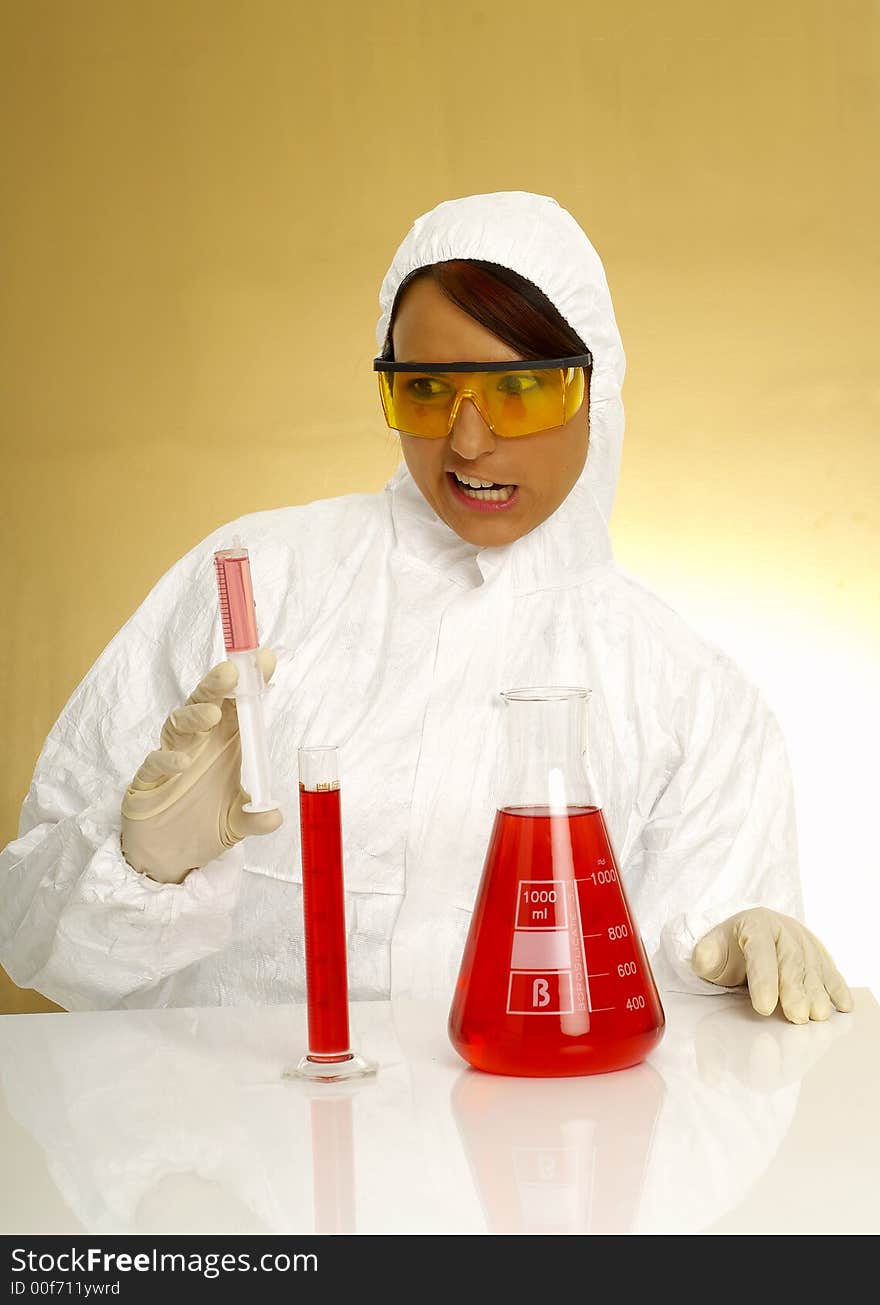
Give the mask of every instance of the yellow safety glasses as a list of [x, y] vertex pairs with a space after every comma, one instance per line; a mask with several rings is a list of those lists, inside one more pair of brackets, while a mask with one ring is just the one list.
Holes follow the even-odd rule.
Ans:
[[428, 439], [445, 438], [450, 432], [462, 402], [470, 398], [493, 433], [502, 438], [516, 438], [555, 428], [567, 422], [581, 407], [585, 391], [583, 367], [592, 366], [592, 354], [545, 360], [521, 360], [497, 363], [466, 362], [441, 364], [402, 363], [374, 358], [382, 404], [388, 426], [400, 432]]

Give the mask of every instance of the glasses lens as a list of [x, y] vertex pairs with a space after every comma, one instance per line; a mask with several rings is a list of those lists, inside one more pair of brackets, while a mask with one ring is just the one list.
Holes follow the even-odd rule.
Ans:
[[448, 433], [450, 415], [459, 393], [473, 399], [484, 418], [498, 436], [509, 438], [523, 436], [562, 425], [579, 409], [583, 396], [583, 374], [581, 369], [549, 368], [545, 369], [463, 373], [378, 372], [380, 391], [387, 422], [393, 429], [426, 438], [444, 438]]

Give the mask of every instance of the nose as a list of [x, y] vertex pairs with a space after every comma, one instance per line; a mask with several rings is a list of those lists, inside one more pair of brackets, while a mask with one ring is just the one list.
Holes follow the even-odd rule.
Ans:
[[451, 448], [463, 459], [474, 460], [481, 455], [494, 450], [496, 443], [496, 437], [469, 396], [463, 396], [458, 408], [449, 437]]

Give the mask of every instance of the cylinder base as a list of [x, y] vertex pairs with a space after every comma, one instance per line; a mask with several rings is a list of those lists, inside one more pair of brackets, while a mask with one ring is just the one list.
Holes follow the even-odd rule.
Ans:
[[314, 1082], [323, 1082], [330, 1083], [375, 1075], [378, 1068], [377, 1064], [369, 1061], [354, 1052], [345, 1052], [335, 1056], [321, 1056], [310, 1053], [305, 1054], [296, 1065], [285, 1068], [282, 1073], [282, 1079], [302, 1079]]

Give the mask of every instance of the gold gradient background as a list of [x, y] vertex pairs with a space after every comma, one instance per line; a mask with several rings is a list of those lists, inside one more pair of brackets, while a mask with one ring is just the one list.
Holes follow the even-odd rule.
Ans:
[[[880, 461], [877, 442], [878, 8], [864, 0], [746, 0], [734, 7], [694, 1], [536, 5], [530, 0], [467, 4], [398, 0], [383, 3], [71, 2], [5, 4], [2, 13], [4, 132], [2, 422], [2, 716], [5, 740], [0, 845], [15, 837], [19, 808], [45, 735], [79, 679], [164, 571], [215, 526], [246, 512], [382, 486], [397, 466], [397, 443], [384, 426], [372, 370], [380, 280], [414, 218], [447, 197], [513, 188], [553, 195], [584, 226], [605, 264], [627, 356], [627, 433], [613, 531], [619, 561], [730, 652], [765, 689], [789, 738], [808, 835], [820, 779], [814, 729], [825, 719], [839, 798], [850, 802], [870, 730], [831, 703], [835, 682], [873, 684], [880, 622]], [[819, 833], [803, 849], [809, 922], [844, 960], [853, 935], [822, 865], [809, 859]], [[873, 883], [877, 854], [856, 842], [848, 886]], [[52, 1004], [6, 985], [3, 1009], [45, 1009]], [[785, 695], [806, 675], [799, 703]]]

